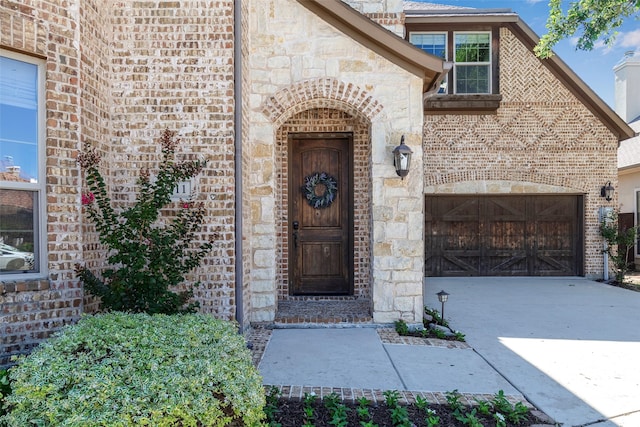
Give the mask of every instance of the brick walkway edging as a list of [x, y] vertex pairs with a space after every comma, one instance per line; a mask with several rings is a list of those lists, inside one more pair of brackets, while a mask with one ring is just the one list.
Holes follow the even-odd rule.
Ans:
[[[362, 397], [365, 397], [375, 405], [385, 402], [384, 390], [374, 389], [349, 388], [329, 387], [299, 386], [291, 385], [265, 385], [265, 391], [274, 387], [278, 390], [282, 398], [293, 400], [302, 400], [306, 394], [315, 394], [321, 400], [334, 393], [344, 402], [355, 402]], [[429, 404], [440, 405], [447, 405], [446, 393], [442, 392], [414, 391], [395, 390], [399, 393], [399, 403], [406, 405], [415, 403], [418, 396], [428, 401]], [[467, 406], [478, 406], [476, 401], [491, 401], [495, 396], [491, 394], [478, 394], [460, 393], [461, 397], [459, 402]], [[529, 402], [525, 400], [519, 395], [506, 395], [505, 397], [512, 405], [521, 402], [531, 409], [535, 409]]]

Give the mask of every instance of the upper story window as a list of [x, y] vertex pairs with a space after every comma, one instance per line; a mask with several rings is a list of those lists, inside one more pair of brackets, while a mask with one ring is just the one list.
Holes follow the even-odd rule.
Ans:
[[[409, 36], [409, 42], [428, 53], [448, 61], [447, 42], [447, 32], [412, 32]], [[448, 82], [448, 78], [445, 77], [437, 93], [447, 93]]]
[[485, 95], [497, 93], [496, 72], [497, 68], [495, 52], [491, 49], [494, 43], [492, 31], [481, 30], [483, 31], [409, 31], [409, 42], [428, 53], [442, 58], [453, 63], [453, 67], [440, 89], [438, 94], [474, 94]]
[[488, 32], [456, 32], [454, 35], [454, 69], [453, 67], [455, 85], [454, 86], [454, 93], [459, 94], [487, 94], [491, 93], [491, 34]]
[[444, 80], [436, 93], [430, 92], [424, 101], [424, 112], [438, 114], [443, 111], [468, 112], [474, 113], [495, 111], [499, 108], [502, 97], [499, 93], [499, 54], [498, 50], [500, 33], [500, 27], [486, 24], [452, 23], [446, 22], [411, 22], [406, 25], [409, 42], [428, 53], [453, 63], [453, 67]]
[[44, 204], [43, 153], [43, 89], [44, 61], [24, 55], [0, 50], [0, 276], [40, 272], [43, 264], [43, 254], [41, 242], [41, 211]]

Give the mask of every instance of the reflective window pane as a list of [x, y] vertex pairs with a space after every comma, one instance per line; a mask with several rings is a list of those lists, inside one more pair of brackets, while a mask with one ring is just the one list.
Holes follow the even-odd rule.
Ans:
[[[447, 33], [410, 33], [409, 40], [412, 44], [428, 53], [446, 60], [447, 58]], [[446, 93], [448, 79], [446, 76], [442, 83], [437, 93]]]
[[430, 54], [446, 59], [446, 34], [436, 33], [410, 33], [410, 41], [412, 44]]
[[38, 102], [37, 65], [2, 56], [0, 56], [0, 174], [0, 180], [5, 180], [38, 183]]
[[455, 37], [455, 93], [466, 94], [483, 94], [491, 92], [491, 38], [490, 33], [457, 33]]
[[32, 191], [0, 189], [0, 233], [0, 272], [4, 273], [17, 272], [33, 272], [37, 270], [37, 265], [35, 261], [35, 255], [37, 251], [36, 227], [37, 201], [37, 193]]
[[465, 93], [469, 94], [488, 93], [489, 91], [489, 66], [487, 65], [478, 66], [472, 65], [459, 65], [456, 69], [456, 93]]

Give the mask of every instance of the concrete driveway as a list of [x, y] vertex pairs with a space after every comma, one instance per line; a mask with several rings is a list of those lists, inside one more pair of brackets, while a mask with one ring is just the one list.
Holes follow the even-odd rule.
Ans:
[[531, 402], [557, 421], [567, 426], [615, 426], [640, 427], [640, 293], [574, 277], [552, 278], [493, 278], [426, 278], [425, 283], [425, 304], [440, 311], [436, 293], [442, 289], [451, 294], [444, 310], [451, 327], [466, 334], [467, 342], [496, 370]]

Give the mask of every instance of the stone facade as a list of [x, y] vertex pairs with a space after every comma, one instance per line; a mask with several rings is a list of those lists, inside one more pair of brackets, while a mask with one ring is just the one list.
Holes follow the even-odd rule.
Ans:
[[[273, 321], [279, 302], [291, 299], [288, 280], [288, 135], [297, 132], [348, 132], [353, 135], [354, 171], [354, 295], [347, 297], [370, 303], [374, 322], [421, 321], [423, 307], [424, 241], [424, 195], [438, 193], [564, 193], [585, 195], [585, 271], [589, 277], [601, 275], [597, 214], [600, 186], [608, 179], [616, 185], [616, 137], [505, 27], [500, 34], [500, 87], [503, 98], [498, 110], [491, 114], [423, 114], [423, 79], [363, 46], [293, 0], [242, 0], [240, 14], [234, 12], [234, 1], [160, 0], [135, 1], [99, 0], [0, 0], [0, 47], [42, 59], [46, 67], [46, 188], [47, 270], [32, 281], [0, 277], [1, 326], [0, 365], [7, 364], [11, 355], [27, 352], [51, 332], [98, 308], [95, 300], [85, 297], [72, 268], [78, 261], [96, 269], [104, 263], [105, 253], [81, 209], [82, 182], [75, 158], [85, 144], [97, 148], [103, 157], [102, 168], [119, 206], [133, 202], [138, 171], [155, 163], [161, 154], [156, 140], [165, 128], [176, 130], [183, 141], [179, 155], [187, 158], [206, 157], [211, 161], [195, 183], [198, 198], [209, 213], [202, 237], [221, 236], [216, 247], [189, 279], [203, 283], [194, 292], [203, 312], [227, 319], [244, 312], [243, 323]], [[404, 34], [402, 0], [351, 0], [346, 3], [399, 36]], [[393, 167], [392, 152], [403, 134], [414, 153], [409, 177], [399, 180]]]
[[[278, 191], [286, 188], [286, 151], [283, 146], [289, 131], [354, 131], [356, 165], [354, 180], [356, 187], [356, 218], [362, 218], [355, 225], [359, 243], [356, 247], [356, 297], [372, 298], [374, 322], [391, 322], [400, 318], [410, 321], [420, 321], [422, 313], [423, 242], [421, 158], [419, 147], [423, 117], [421, 109], [422, 81], [418, 78], [352, 40], [292, 0], [253, 1], [250, 13], [254, 18], [250, 32], [259, 35], [251, 40], [250, 66], [252, 95], [250, 108], [251, 134], [255, 155], [250, 155], [254, 164], [251, 184], [254, 242], [261, 242], [262, 247], [256, 248], [253, 268], [254, 284], [261, 283], [258, 290], [254, 287], [252, 321], [273, 321], [278, 298], [287, 296], [286, 246], [287, 226], [286, 210], [275, 202], [283, 200]], [[408, 145], [414, 147], [417, 170], [404, 180], [399, 180], [393, 168], [391, 153], [403, 133], [407, 136]]]

